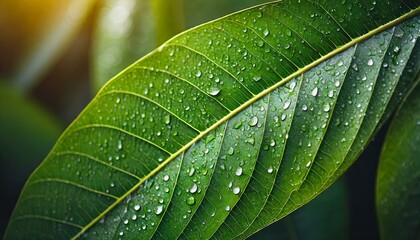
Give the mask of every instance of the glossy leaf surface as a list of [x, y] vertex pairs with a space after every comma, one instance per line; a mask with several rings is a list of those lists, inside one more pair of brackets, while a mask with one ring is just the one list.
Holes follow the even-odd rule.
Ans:
[[[419, 159], [420, 153], [420, 87], [417, 87], [410, 95], [399, 110], [390, 127], [383, 150], [380, 163], [377, 180], [377, 210], [379, 219], [381, 235], [383, 239], [414, 239], [420, 235], [420, 210], [419, 206], [420, 198], [420, 163]], [[417, 49], [418, 54], [420, 49]]]
[[293, 211], [311, 200], [338, 178], [354, 161], [379, 127], [414, 83], [420, 63], [412, 54], [419, 34], [419, 3], [415, 1], [357, 1], [344, 3], [332, 1], [283, 1], [255, 7], [192, 29], [174, 38], [112, 79], [65, 132], [47, 158], [28, 181], [10, 222], [6, 238], [106, 238], [174, 239], [178, 237], [194, 239], [217, 238], [244, 238]]

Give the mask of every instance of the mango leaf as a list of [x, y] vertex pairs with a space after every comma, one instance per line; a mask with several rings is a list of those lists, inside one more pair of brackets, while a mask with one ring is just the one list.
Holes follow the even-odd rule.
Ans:
[[[379, 219], [381, 235], [383, 239], [414, 239], [420, 235], [420, 210], [419, 206], [420, 198], [420, 163], [419, 159], [420, 151], [419, 147], [420, 143], [420, 86], [418, 86], [410, 95], [398, 111], [389, 129], [383, 149], [377, 177], [377, 202], [376, 202]], [[418, 53], [420, 49], [418, 46], [416, 50]]]
[[5, 239], [50, 238], [108, 238], [172, 239], [177, 237], [194, 239], [209, 238], [244, 238], [287, 215], [312, 199], [330, 185], [352, 164], [376, 131], [414, 84], [419, 70], [418, 51], [413, 51], [419, 34], [419, 1], [356, 1], [348, 2], [326, 1], [294, 1], [290, 0], [261, 5], [194, 28], [172, 39], [113, 78], [63, 134], [46, 159], [28, 180], [9, 223]]

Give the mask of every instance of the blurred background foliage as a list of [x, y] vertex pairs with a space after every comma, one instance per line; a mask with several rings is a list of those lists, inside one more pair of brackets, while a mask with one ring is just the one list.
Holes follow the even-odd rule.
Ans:
[[[47, 154], [64, 129], [88, 103], [103, 84], [123, 69], [178, 33], [200, 24], [242, 9], [269, 1], [265, 0], [65, 0], [15, 0], [0, 0], [0, 187], [0, 236], [2, 236], [13, 208], [26, 179]], [[346, 236], [350, 239], [379, 239], [374, 204], [374, 180], [380, 148], [384, 135], [382, 131], [345, 176], [319, 197], [290, 216], [256, 234], [253, 238], [258, 239], [334, 239], [338, 236]]]

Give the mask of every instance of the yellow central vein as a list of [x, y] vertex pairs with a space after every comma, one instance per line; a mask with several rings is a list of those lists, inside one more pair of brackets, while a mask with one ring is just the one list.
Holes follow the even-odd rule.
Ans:
[[[394, 26], [420, 14], [420, 7], [419, 7], [403, 15], [402, 16], [374, 29], [369, 32], [354, 39], [323, 56], [311, 63], [301, 68], [272, 86], [254, 96], [239, 107], [231, 112], [204, 131], [199, 134], [192, 140], [177, 151], [169, 156], [166, 160], [142, 179], [139, 183], [132, 187], [129, 191], [119, 198], [99, 215], [83, 228], [73, 239], [77, 239], [88, 229], [98, 222], [103, 216], [109, 212], [127, 197], [140, 187], [145, 181], [157, 173], [179, 155], [190, 148], [193, 144], [202, 138], [207, 134], [249, 106], [253, 103], [265, 96], [294, 78], [302, 74], [321, 63], [330, 58], [371, 37], [376, 34], [380, 33]], [[157, 51], [161, 51], [161, 49], [167, 45], [170, 45], [171, 39], [156, 50], [149, 54], [153, 54]]]

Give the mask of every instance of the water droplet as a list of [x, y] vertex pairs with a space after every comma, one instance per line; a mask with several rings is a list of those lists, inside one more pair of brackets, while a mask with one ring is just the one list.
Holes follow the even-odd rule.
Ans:
[[136, 220], [137, 219], [137, 215], [133, 215], [132, 218], [132, 220]]
[[242, 125], [242, 121], [237, 121], [234, 126], [234, 129], [239, 129]]
[[282, 114], [281, 119], [283, 122], [287, 117], [287, 115], [286, 114]]
[[240, 167], [235, 171], [235, 175], [237, 176], [241, 176], [243, 171], [242, 167]]
[[227, 152], [229, 155], [233, 155], [234, 151], [234, 148], [232, 147], [230, 147]]
[[332, 98], [334, 94], [333, 90], [331, 90], [330, 92], [329, 90], [328, 97]]
[[251, 127], [256, 125], [258, 122], [258, 117], [257, 116], [253, 116], [249, 122], [248, 123], [250, 127], [251, 125]]
[[263, 33], [266, 38], [269, 34], [271, 32], [267, 29], [266, 28], [263, 32]]
[[285, 103], [283, 107], [283, 109], [286, 109], [284, 110], [288, 109], [291, 103], [292, 102], [289, 101], [285, 102]]
[[196, 74], [197, 77], [201, 77], [202, 73], [201, 71], [198, 71]]
[[272, 173], [273, 172], [273, 168], [271, 167], [267, 169], [268, 174], [269, 173]]
[[123, 236], [124, 232], [123, 233], [122, 231], [118, 233], [120, 234], [118, 235]]
[[352, 68], [356, 71], [358, 71], [358, 67], [356, 63], [355, 62], [352, 66]]
[[311, 165], [311, 161], [309, 161], [306, 165], [306, 167], [309, 167]]
[[294, 81], [290, 83], [290, 92], [293, 91], [296, 86], [296, 82]]
[[140, 210], [141, 206], [138, 204], [134, 206], [134, 210], [136, 211]]
[[311, 95], [315, 97], [316, 95], [317, 97], [318, 91], [318, 87], [316, 87], [311, 91]]
[[169, 124], [171, 120], [171, 116], [170, 115], [166, 115], [164, 118], [164, 122], [165, 124]]
[[302, 110], [305, 111], [308, 109], [307, 105], [303, 104], [305, 105], [302, 105]]
[[292, 34], [291, 30], [287, 29], [285, 33], [286, 33], [287, 36], [291, 36]]
[[155, 213], [157, 215], [161, 214], [163, 210], [163, 206], [161, 205], [159, 205], [156, 210]]
[[230, 206], [228, 204], [225, 208], [226, 211], [230, 211]]
[[343, 66], [344, 62], [341, 60], [340, 60], [337, 65], [340, 67]]
[[127, 219], [122, 222], [126, 225], [128, 224], [128, 219]]
[[374, 63], [372, 59], [369, 59], [367, 63], [368, 66], [372, 66], [373, 64]]
[[239, 187], [235, 187], [233, 190], [233, 193], [236, 195], [240, 193], [240, 188]]
[[117, 145], [118, 149], [118, 150], [122, 150], [123, 146], [123, 145], [121, 140], [118, 141], [118, 147]]
[[190, 190], [190, 193], [194, 193], [197, 192], [198, 187], [196, 183], [194, 183]]
[[340, 86], [340, 82], [338, 80], [335, 82], [335, 86], [338, 87]]
[[215, 87], [212, 87], [209, 92], [209, 93], [211, 96], [215, 96], [219, 94], [221, 90]]
[[253, 80], [257, 82], [261, 80], [261, 76], [255, 76], [254, 75]]
[[273, 139], [271, 139], [270, 142], [270, 146], [274, 147], [276, 144], [275, 140]]
[[194, 175], [195, 169], [194, 167], [191, 167], [188, 174], [190, 177]]
[[117, 104], [120, 103], [121, 99], [119, 98], [117, 98], [116, 101]]
[[193, 196], [189, 196], [186, 200], [186, 203], [189, 205], [194, 205], [195, 203], [195, 198]]
[[165, 182], [169, 180], [169, 176], [167, 175], [166, 174], [163, 178], [163, 179]]
[[323, 109], [326, 113], [327, 112], [330, 110], [330, 105], [327, 103], [325, 103], [323, 107]]

